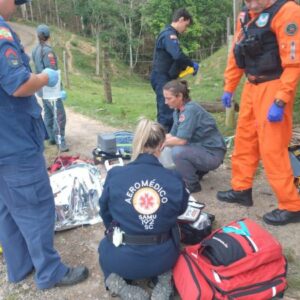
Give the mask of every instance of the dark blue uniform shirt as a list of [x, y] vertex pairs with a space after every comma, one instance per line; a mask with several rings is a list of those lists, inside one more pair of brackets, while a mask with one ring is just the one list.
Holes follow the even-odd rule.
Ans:
[[193, 63], [181, 50], [178, 38], [178, 33], [171, 25], [167, 25], [157, 38], [154, 53], [153, 68], [153, 72], [161, 73], [166, 74], [172, 79], [177, 78], [180, 72], [188, 66], [193, 67]]
[[[140, 154], [137, 159], [126, 166], [122, 167], [114, 167], [109, 171], [104, 185], [104, 189], [99, 201], [100, 205], [100, 214], [103, 219], [106, 228], [109, 226], [112, 220], [116, 221], [119, 225], [122, 231], [128, 234], [139, 235], [149, 235], [165, 233], [171, 233], [171, 229], [176, 225], [178, 216], [182, 214], [186, 209], [189, 195], [185, 188], [184, 183], [179, 174], [175, 171], [168, 170], [163, 167], [155, 156], [148, 154]], [[171, 269], [178, 258], [179, 252], [179, 245], [172, 239], [160, 244], [146, 246], [134, 245], [123, 245], [116, 247], [105, 237], [101, 242], [99, 247], [100, 255], [100, 263], [106, 277], [112, 272], [116, 273], [125, 278], [132, 279], [145, 278], [158, 275]]]
[[38, 104], [34, 95], [26, 97], [14, 97], [13, 93], [30, 78], [31, 70], [29, 64], [29, 58], [25, 53], [19, 39], [4, 19], [0, 15], [0, 109], [0, 166], [4, 164], [16, 164], [20, 161], [32, 158], [38, 153], [43, 152], [43, 142], [46, 133], [41, 116], [41, 108]]

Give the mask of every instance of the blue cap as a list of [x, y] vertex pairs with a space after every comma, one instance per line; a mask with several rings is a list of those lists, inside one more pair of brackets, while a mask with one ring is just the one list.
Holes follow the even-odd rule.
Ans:
[[15, 0], [15, 5], [21, 5], [27, 3], [32, 1], [30, 0]]
[[38, 36], [43, 35], [41, 36], [48, 37], [50, 36], [50, 31], [48, 26], [44, 24], [40, 24], [37, 28], [37, 32]]

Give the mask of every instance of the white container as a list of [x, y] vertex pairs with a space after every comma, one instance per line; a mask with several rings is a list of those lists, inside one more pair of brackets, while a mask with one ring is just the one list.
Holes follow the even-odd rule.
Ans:
[[160, 162], [165, 168], [170, 169], [175, 169], [175, 164], [172, 158], [172, 148], [170, 147], [165, 147], [161, 153], [159, 159]]
[[53, 87], [45, 86], [42, 88], [43, 98], [44, 99], [51, 100], [55, 100], [61, 98], [61, 71], [59, 70], [57, 70], [59, 78], [57, 84]]

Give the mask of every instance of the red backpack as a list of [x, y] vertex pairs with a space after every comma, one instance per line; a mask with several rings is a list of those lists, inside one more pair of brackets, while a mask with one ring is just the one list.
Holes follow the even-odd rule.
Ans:
[[250, 300], [257, 299], [261, 300], [266, 299], [271, 299], [276, 296], [282, 297], [287, 286], [286, 276], [287, 274], [287, 262], [282, 252], [282, 248], [278, 241], [269, 233], [263, 228], [253, 221], [249, 219], [243, 219], [243, 220], [232, 222], [226, 226], [216, 230], [199, 244], [186, 247], [180, 256], [173, 270], [174, 282], [182, 300], [194, 300], [231, 299]]

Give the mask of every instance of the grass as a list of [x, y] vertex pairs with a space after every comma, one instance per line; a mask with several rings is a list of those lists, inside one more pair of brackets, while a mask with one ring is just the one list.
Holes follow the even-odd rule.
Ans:
[[[154, 119], [156, 115], [156, 108], [155, 95], [150, 85], [150, 82], [130, 73], [127, 66], [114, 60], [112, 62], [112, 88], [113, 104], [107, 104], [104, 99], [103, 83], [100, 77], [95, 77], [95, 55], [87, 55], [82, 51], [78, 42], [71, 43], [73, 59], [75, 68], [81, 75], [71, 74], [70, 77], [71, 86], [68, 90], [68, 99], [65, 104], [76, 111], [115, 127], [121, 127], [125, 129], [132, 129], [136, 123], [137, 118], [142, 115]], [[202, 62], [200, 70], [201, 79], [198, 83], [197, 78], [191, 76], [186, 78], [189, 82], [191, 89], [192, 98], [198, 101], [220, 101], [220, 95], [222, 94], [223, 76], [226, 61], [223, 58], [226, 48], [224, 47], [217, 52], [210, 58]], [[225, 117], [224, 113], [213, 114], [223, 134], [232, 134], [234, 131], [224, 128]]]

